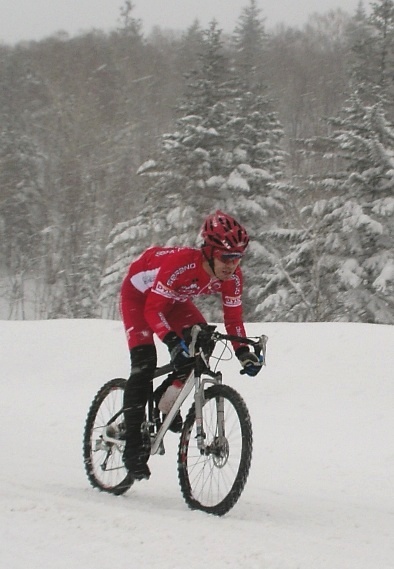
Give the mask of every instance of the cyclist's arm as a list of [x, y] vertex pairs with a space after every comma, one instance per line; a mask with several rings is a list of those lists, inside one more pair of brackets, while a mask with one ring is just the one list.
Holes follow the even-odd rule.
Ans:
[[[238, 268], [232, 279], [223, 284], [222, 291], [222, 297], [224, 322], [227, 333], [231, 335], [246, 336], [246, 333], [243, 321], [242, 294], [242, 274]], [[234, 350], [236, 350], [245, 345], [240, 342], [232, 342]]]
[[190, 254], [186, 251], [181, 250], [164, 261], [157, 275], [154, 283], [147, 296], [144, 312], [145, 319], [153, 331], [162, 340], [169, 332], [173, 331], [167, 320], [167, 315], [175, 302], [184, 302], [184, 298], [178, 294], [177, 289], [179, 285], [179, 279], [184, 280], [188, 265], [187, 260]]
[[[177, 299], [172, 297], [170, 293], [158, 292], [151, 290], [147, 296], [144, 314], [146, 320], [152, 330], [162, 341], [166, 334], [172, 330], [167, 320], [167, 315], [172, 306]], [[159, 291], [160, 289], [160, 282], [159, 284]]]

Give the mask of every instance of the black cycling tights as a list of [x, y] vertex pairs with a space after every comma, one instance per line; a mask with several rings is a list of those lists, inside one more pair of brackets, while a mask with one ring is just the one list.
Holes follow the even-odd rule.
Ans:
[[131, 373], [124, 392], [124, 412], [126, 427], [126, 438], [129, 444], [136, 447], [142, 446], [142, 441], [140, 429], [145, 415], [145, 408], [149, 394], [150, 386], [157, 364], [157, 355], [155, 346], [151, 344], [138, 346], [130, 350], [131, 362]]

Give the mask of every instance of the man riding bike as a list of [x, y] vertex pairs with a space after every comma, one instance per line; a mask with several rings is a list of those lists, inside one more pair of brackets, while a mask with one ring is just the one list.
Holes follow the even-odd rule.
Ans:
[[[124, 413], [126, 428], [126, 441], [123, 459], [125, 466], [133, 477], [138, 480], [150, 478], [150, 472], [147, 462], [149, 457], [143, 445], [141, 429], [150, 388], [157, 362], [154, 334], [167, 345], [175, 372], [164, 385], [155, 392], [162, 395], [170, 383], [186, 379], [191, 362], [184, 334], [195, 324], [206, 324], [205, 318], [190, 299], [198, 295], [220, 293], [222, 297], [224, 323], [228, 334], [246, 336], [242, 316], [242, 274], [239, 264], [250, 240], [245, 228], [230, 216], [218, 210], [206, 218], [201, 233], [204, 242], [200, 249], [188, 247], [151, 247], [139, 256], [130, 266], [121, 288], [121, 311], [129, 345], [131, 361], [131, 372], [124, 394]], [[233, 342], [235, 353], [247, 374], [253, 377], [260, 371], [262, 364], [257, 356], [241, 343]], [[179, 414], [174, 420], [171, 430], [178, 431], [182, 428], [182, 419]]]

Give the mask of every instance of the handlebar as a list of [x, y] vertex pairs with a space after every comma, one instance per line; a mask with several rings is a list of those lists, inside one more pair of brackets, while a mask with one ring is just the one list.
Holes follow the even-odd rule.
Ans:
[[198, 339], [212, 340], [216, 342], [221, 340], [225, 340], [233, 342], [238, 342], [242, 344], [246, 344], [252, 346], [257, 357], [263, 356], [263, 365], [265, 365], [266, 353], [266, 347], [268, 338], [265, 334], [258, 337], [247, 337], [225, 334], [216, 331], [216, 326], [212, 325], [207, 325], [202, 328], [199, 324], [192, 327], [192, 341], [190, 345], [191, 355], [193, 349], [193, 355], [194, 355]]
[[[263, 356], [262, 365], [266, 365], [266, 346], [268, 338], [265, 334], [257, 337], [247, 337], [225, 334], [216, 331], [216, 326], [212, 325], [196, 325], [192, 327], [191, 334], [192, 339], [189, 346], [190, 354], [193, 358], [196, 355], [198, 343], [213, 340], [215, 343], [222, 340], [227, 341], [237, 342], [244, 344], [250, 345], [253, 349], [257, 357]], [[156, 378], [174, 371], [173, 363], [169, 363], [156, 369], [154, 376]]]

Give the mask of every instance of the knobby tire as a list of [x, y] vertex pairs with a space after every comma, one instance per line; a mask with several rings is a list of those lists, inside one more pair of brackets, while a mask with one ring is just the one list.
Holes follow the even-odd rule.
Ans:
[[[106, 445], [102, 443], [101, 435], [108, 422], [123, 407], [123, 396], [127, 380], [122, 378], [117, 378], [109, 381], [98, 391], [91, 404], [85, 424], [83, 442], [83, 450], [84, 464], [87, 476], [92, 486], [106, 492], [118, 495], [125, 493], [135, 481], [128, 473], [123, 464], [122, 454], [116, 446], [110, 444]], [[113, 425], [117, 430], [121, 429], [124, 414], [120, 414]]]
[[[195, 404], [191, 407], [186, 418], [181, 435], [178, 451], [178, 476], [183, 497], [190, 508], [221, 516], [225, 514], [235, 505], [242, 493], [249, 473], [252, 455], [253, 439], [251, 420], [246, 404], [238, 392], [226, 385], [215, 385], [205, 390], [205, 400], [203, 408], [203, 422], [205, 434], [205, 442], [208, 449], [203, 455], [197, 447], [196, 436], [196, 421]], [[216, 401], [221, 397], [224, 401], [225, 440], [222, 444], [218, 444], [217, 429]]]

